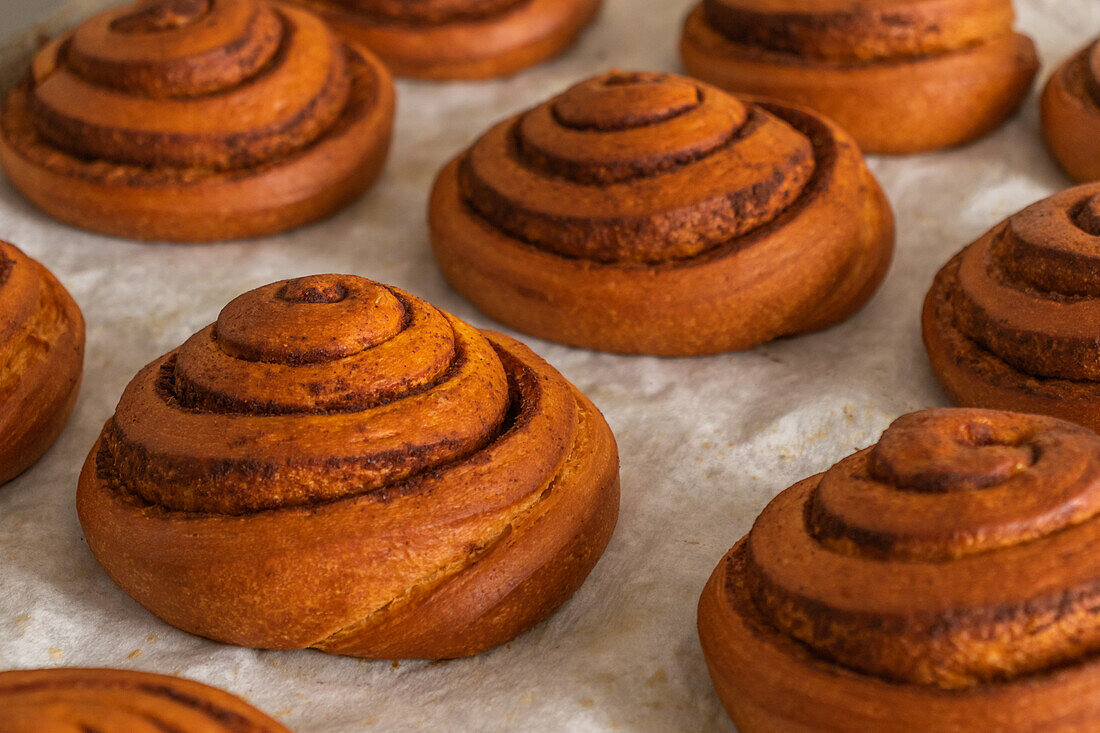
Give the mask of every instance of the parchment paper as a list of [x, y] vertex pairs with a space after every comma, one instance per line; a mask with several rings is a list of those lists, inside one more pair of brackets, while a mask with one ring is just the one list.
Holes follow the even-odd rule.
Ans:
[[[495, 122], [607, 68], [682, 71], [675, 48], [689, 0], [610, 0], [598, 21], [567, 56], [509, 79], [483, 83], [400, 83], [396, 135], [388, 169], [370, 193], [327, 222], [275, 237], [241, 243], [191, 247], [137, 244], [70, 229], [35, 211], [0, 177], [0, 235], [50, 267], [78, 300], [89, 323], [84, 388], [68, 430], [42, 462], [0, 491], [0, 669], [58, 666], [109, 666], [183, 675], [233, 691], [298, 731], [666, 731], [733, 730], [710, 686], [694, 628], [697, 597], [712, 568], [774, 494], [876, 439], [892, 418], [911, 410], [947, 404], [926, 363], [917, 325], [921, 301], [934, 273], [949, 256], [1009, 214], [1070, 184], [1050, 161], [1039, 139], [1035, 90], [1019, 116], [995, 134], [964, 149], [927, 155], [869, 160], [896, 208], [899, 236], [893, 269], [876, 298], [855, 318], [824, 333], [773, 343], [743, 354], [679, 360], [601, 355], [520, 336], [596, 402], [615, 431], [622, 458], [622, 504], [618, 529], [605, 555], [579, 594], [546, 622], [500, 649], [466, 660], [443, 662], [366, 662], [309, 651], [267, 652], [216, 644], [175, 630], [149, 614], [110, 582], [86, 548], [73, 505], [80, 464], [127, 383], [140, 368], [216, 318], [221, 307], [239, 293], [274, 280], [321, 272], [352, 272], [397, 285], [479, 326], [508, 330], [480, 315], [446, 286], [430, 256], [425, 220], [426, 197], [436, 169]], [[1094, 0], [1017, 0], [1020, 27], [1036, 39], [1043, 61], [1040, 84], [1059, 62], [1100, 30], [1100, 4]], [[111, 0], [78, 0], [0, 50], [4, 88], [22, 71], [36, 35], [65, 28]]]

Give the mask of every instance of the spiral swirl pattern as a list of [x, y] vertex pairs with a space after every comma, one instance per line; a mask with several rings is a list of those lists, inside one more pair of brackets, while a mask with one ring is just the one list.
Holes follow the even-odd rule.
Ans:
[[252, 0], [231, 2], [164, 0], [102, 14], [81, 25], [68, 39], [56, 41], [34, 61], [35, 84], [29, 112], [36, 131], [52, 145], [73, 155], [133, 165], [228, 169], [252, 166], [304, 147], [333, 125], [347, 104], [351, 85], [346, 56], [319, 21], [300, 14], [280, 17], [271, 6]]
[[[224, 308], [216, 322], [143, 370], [127, 388], [87, 463], [77, 500], [92, 551], [119, 585], [156, 614], [185, 630], [240, 644], [279, 648], [313, 646], [361, 656], [449, 656], [467, 654], [501, 643], [546, 615], [578, 587], [608, 541], [617, 509], [617, 468], [612, 437], [598, 412], [552, 369], [514, 341], [480, 332], [402, 291], [351, 276], [322, 275], [275, 283], [242, 295]], [[467, 619], [440, 600], [458, 592]], [[148, 546], [125, 550], [135, 535], [148, 538]], [[540, 601], [501, 611], [529, 594]], [[177, 589], [186, 588], [193, 604], [180, 604]], [[263, 598], [247, 595], [252, 583], [264, 589]], [[526, 581], [542, 573], [554, 577], [542, 583]], [[219, 558], [217, 547], [231, 547], [231, 557]]]
[[709, 93], [689, 81], [660, 74], [615, 73], [579, 84], [557, 98], [492, 129], [475, 144], [459, 168], [459, 181], [465, 201], [490, 223], [515, 238], [561, 255], [604, 262], [659, 262], [693, 256], [771, 222], [802, 193], [814, 170], [812, 143], [791, 126], [762, 111], [751, 116], [744, 103], [728, 95]]
[[[1094, 655], [1100, 650], [1100, 627], [1094, 613], [1098, 583], [1093, 555], [1100, 524], [1100, 437], [1087, 429], [1049, 417], [981, 410], [941, 409], [909, 414], [897, 420], [874, 446], [841, 461], [826, 472], [796, 484], [774, 500], [715, 572], [701, 602], [700, 633], [721, 693], [731, 657], [754, 652], [728, 649], [732, 616], [748, 620], [757, 641], [802, 670], [790, 682], [793, 695], [848, 696], [843, 704], [858, 706], [851, 719], [880, 730], [924, 729], [932, 721], [943, 726], [974, 714], [974, 706], [995, 705], [1023, 685], [1048, 696], [1062, 669], [1077, 665], [1095, 669]], [[1073, 702], [1060, 709], [1052, 699], [1036, 705], [1014, 723], [1040, 730], [1043, 716], [1067, 714], [1062, 722], [1074, 720]], [[818, 709], [822, 730], [848, 711]], [[974, 717], [957, 730], [980, 730], [994, 722]], [[750, 662], [749, 676], [772, 661], [765, 656]], [[994, 719], [1018, 713], [1019, 699]], [[870, 693], [872, 700], [859, 704], [852, 701]], [[727, 708], [753, 704], [727, 700]], [[874, 699], [887, 689], [890, 699]]]
[[287, 729], [238, 698], [220, 690], [179, 677], [109, 669], [57, 668], [59, 669], [0, 672], [0, 704], [5, 712], [0, 719], [0, 733], [154, 733], [158, 731], [186, 731], [190, 733], [287, 733]]
[[[741, 100], [696, 81], [666, 74], [616, 71], [583, 82], [531, 110], [495, 126], [439, 174], [429, 213], [437, 258], [451, 282], [491, 316], [537, 335], [585, 347], [654, 353], [702, 353], [750, 347], [773, 337], [827, 326], [858, 309], [878, 285], [892, 246], [892, 217], [851, 141], [829, 124], [801, 110]], [[708, 300], [709, 318], [693, 300], [716, 286], [706, 280], [721, 279], [723, 292]], [[793, 235], [804, 223], [818, 232], [794, 245]], [[779, 283], [778, 269], [789, 282], [800, 278], [797, 294]], [[769, 316], [759, 317], [760, 299], [768, 299]], [[699, 335], [682, 333], [689, 322], [701, 327]], [[727, 303], [732, 290], [748, 302]], [[849, 218], [834, 227], [823, 220]]]
[[962, 405], [1022, 409], [1063, 417], [1093, 427], [1100, 426], [1100, 363], [1095, 352], [1095, 334], [1100, 325], [1100, 260], [1096, 255], [1100, 239], [1100, 187], [1088, 186], [1069, 190], [1037, 203], [1013, 216], [957, 255], [939, 273], [925, 303], [924, 340], [938, 377], [953, 400]]
[[1044, 90], [1041, 101], [1042, 127], [1048, 148], [1062, 168], [1077, 182], [1100, 180], [1100, 82], [1100, 42], [1094, 41], [1066, 60], [1053, 74]]
[[361, 43], [379, 55], [397, 75], [437, 79], [465, 79], [504, 76], [557, 55], [571, 45], [576, 37], [592, 20], [601, 4], [601, 0], [291, 0], [324, 17], [343, 36]]
[[0, 485], [13, 478], [31, 465], [49, 448], [65, 426], [79, 390], [83, 363], [84, 341], [84, 321], [77, 304], [48, 270], [10, 244], [0, 241]]
[[1033, 43], [1013, 31], [1014, 13], [1011, 0], [833, 0], [811, 3], [794, 0], [702, 0], [686, 22], [681, 48], [685, 64], [692, 75], [731, 91], [763, 95], [809, 106], [841, 124], [868, 152], [903, 153], [956, 145], [990, 132], [1013, 112], [1025, 96], [1038, 65]]
[[[22, 166], [35, 166], [57, 176], [97, 184], [100, 191], [126, 186], [148, 197], [150, 189], [230, 188], [234, 182], [250, 181], [252, 198], [265, 193], [266, 181], [295, 166], [301, 190], [282, 206], [298, 207], [332, 187], [348, 188], [347, 171], [328, 157], [338, 149], [376, 170], [356, 177], [355, 190], [360, 192], [376, 173], [387, 144], [393, 96], [387, 74], [367, 55], [338, 41], [318, 18], [298, 10], [276, 6], [263, 0], [145, 0], [134, 5], [101, 13], [47, 46], [35, 57], [29, 81], [15, 90], [4, 105], [5, 166], [18, 184], [23, 183]], [[176, 222], [185, 232], [165, 232], [164, 239], [233, 238], [235, 232], [188, 237], [187, 225]], [[211, 207], [216, 215], [242, 205], [229, 199]], [[156, 222], [124, 222], [116, 227], [159, 227]], [[322, 164], [336, 169], [332, 172], [312, 170]], [[268, 207], [270, 203], [251, 201], [251, 208]], [[350, 191], [339, 192], [341, 205]]]

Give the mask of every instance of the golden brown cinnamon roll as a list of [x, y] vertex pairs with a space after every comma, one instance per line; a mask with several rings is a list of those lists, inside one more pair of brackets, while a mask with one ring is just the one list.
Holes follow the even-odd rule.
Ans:
[[15, 477], [40, 458], [60, 435], [74, 406], [81, 382], [85, 337], [84, 321], [78, 306], [66, 290], [46, 268], [10, 244], [0, 240], [0, 485]]
[[547, 616], [579, 587], [608, 544], [618, 513], [618, 463], [614, 438], [598, 410], [556, 371], [515, 340], [472, 327], [402, 291], [353, 276], [322, 275], [275, 283], [244, 294], [225, 307], [216, 322], [143, 370], [128, 387], [85, 464], [76, 501], [89, 547], [112, 579], [138, 602], [172, 625], [215, 640], [264, 648], [316, 647], [329, 652], [376, 658], [443, 658], [473, 654], [505, 642]]
[[377, 176], [387, 155], [394, 103], [392, 82], [386, 69], [365, 50], [340, 42], [319, 19], [303, 11], [259, 0], [146, 0], [135, 5], [101, 13], [38, 52], [28, 77], [5, 99], [0, 120], [0, 163], [18, 188], [36, 205], [62, 221], [95, 231], [141, 239], [184, 241], [222, 240], [270, 234], [329, 215], [363, 192]]
[[836, 121], [869, 153], [908, 153], [960, 145], [985, 135], [1014, 113], [1027, 94], [1039, 64], [1032, 40], [1013, 31], [1014, 11], [1010, 0], [702, 0], [687, 19], [681, 43], [682, 61], [690, 74], [730, 91], [764, 95], [810, 107]]
[[1062, 168], [1077, 182], [1100, 180], [1100, 41], [1094, 41], [1065, 61], [1050, 78], [1041, 99], [1042, 129], [1048, 148]]
[[156, 731], [176, 731], [190, 733], [289, 733], [286, 728], [233, 695], [200, 683], [174, 676], [111, 669], [55, 668], [0, 673], [0, 733], [152, 733]]
[[893, 250], [893, 217], [888, 203], [851, 139], [828, 121], [800, 108], [738, 99], [706, 84], [667, 74], [612, 72], [579, 84], [534, 109], [498, 124], [441, 171], [431, 196], [429, 219], [436, 260], [452, 285], [488, 315], [525, 332], [570, 345], [627, 353], [694, 355], [746, 349], [778, 337], [821, 329], [847, 318], [867, 302], [883, 278]]
[[699, 634], [712, 679], [725, 707], [741, 731], [878, 731], [896, 733], [920, 730], [983, 731], [1088, 731], [1100, 715], [1095, 688], [1100, 679], [1100, 624], [1095, 613], [1100, 567], [1093, 559], [1100, 536], [1100, 438], [1090, 430], [1050, 417], [971, 409], [939, 409], [910, 414], [895, 421], [876, 444], [785, 490], [764, 509], [750, 532], [721, 561], [704, 589], [699, 606]]
[[950, 398], [958, 405], [1050, 414], [1100, 430], [1100, 365], [1095, 344], [1100, 322], [1100, 184], [1070, 189], [1033, 205], [1006, 220], [951, 259], [937, 275], [925, 302], [922, 321], [925, 345], [935, 373]]
[[566, 50], [597, 13], [602, 0], [292, 0], [324, 17], [344, 37], [363, 44], [377, 54], [397, 76], [434, 79], [471, 79], [504, 76], [546, 60]]

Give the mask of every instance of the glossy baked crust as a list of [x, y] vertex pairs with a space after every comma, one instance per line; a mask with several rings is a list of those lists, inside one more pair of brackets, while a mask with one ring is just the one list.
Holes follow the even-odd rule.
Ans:
[[769, 103], [741, 100], [694, 80], [663, 74], [614, 72], [580, 83], [546, 103], [496, 126], [440, 172], [430, 200], [429, 221], [435, 256], [449, 283], [489, 316], [527, 333], [574, 346], [625, 353], [696, 355], [746, 349], [778, 337], [821, 329], [843, 320], [863, 306], [877, 288], [889, 264], [895, 238], [891, 208], [851, 139], [834, 125], [805, 110]]
[[703, 0], [686, 19], [680, 51], [688, 73], [730, 91], [769, 96], [810, 107], [848, 130], [865, 152], [902, 154], [957, 146], [984, 136], [1010, 117], [1024, 100], [1039, 65], [1032, 40], [1012, 30], [1014, 15], [1011, 0], [826, 0]]
[[10, 244], [0, 241], [0, 485], [11, 480], [39, 459], [57, 439], [66, 424], [78, 394], [82, 374], [85, 334], [83, 317], [75, 301], [47, 269]]
[[474, 328], [406, 293], [354, 276], [323, 275], [276, 283], [244, 294], [226, 306], [216, 322], [143, 370], [130, 384], [84, 466], [76, 504], [90, 549], [113, 580], [147, 609], [174, 626], [223, 642], [272, 649], [315, 647], [329, 652], [373, 658], [448, 658], [474, 654], [509, 640], [547, 616], [579, 587], [605, 549], [616, 522], [620, 494], [615, 440], [598, 410], [551, 367], [513, 339]]
[[1100, 714], [1095, 688], [1100, 680], [1100, 625], [1095, 614], [1100, 575], [1094, 556], [1100, 537], [1100, 437], [1086, 429], [1054, 418], [984, 410], [939, 409], [903, 416], [884, 433], [879, 443], [784, 491], [765, 508], [749, 533], [723, 558], [702, 592], [698, 620], [701, 643], [714, 685], [731, 718], [744, 733], [950, 730], [962, 733], [996, 730], [1070, 732], [1090, 730]]
[[1042, 129], [1046, 143], [1053, 156], [1070, 177], [1079, 182], [1100, 180], [1100, 42], [1094, 41], [1064, 62], [1051, 76], [1041, 98]]
[[393, 81], [381, 63], [362, 48], [341, 42], [315, 15], [262, 0], [159, 0], [104, 12], [40, 50], [26, 79], [8, 95], [0, 112], [0, 163], [16, 187], [41, 209], [68, 224], [113, 235], [144, 240], [203, 241], [256, 237], [288, 229], [329, 215], [363, 193], [377, 177], [387, 156], [394, 109]]
[[934, 371], [949, 397], [959, 405], [1049, 414], [1100, 430], [1100, 377], [1095, 340], [1100, 324], [1100, 185], [1092, 184], [1071, 189], [1039, 202], [1008, 219], [951, 259], [937, 275], [925, 301], [922, 321], [925, 346]]
[[396, 76], [432, 79], [475, 79], [505, 76], [558, 55], [572, 45], [582, 30], [593, 20], [601, 5], [601, 0], [422, 0], [418, 2], [403, 0], [292, 0], [324, 17], [344, 37], [368, 47], [382, 59]]
[[0, 672], [0, 733], [61, 733], [71, 731], [91, 733], [127, 733], [161, 731], [177, 731], [189, 733], [290, 733], [287, 729], [235, 696], [212, 687], [179, 677], [123, 670], [86, 668], [56, 668]]

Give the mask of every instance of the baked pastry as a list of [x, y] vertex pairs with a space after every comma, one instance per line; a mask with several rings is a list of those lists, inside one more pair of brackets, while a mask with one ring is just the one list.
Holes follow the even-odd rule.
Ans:
[[342, 42], [314, 15], [263, 0], [147, 0], [103, 13], [45, 46], [37, 55], [28, 77], [8, 95], [0, 112], [0, 162], [16, 187], [48, 214], [76, 226], [113, 235], [146, 240], [205, 241], [262, 236], [328, 216], [361, 194], [378, 176], [387, 154], [394, 107], [392, 80], [380, 62], [363, 49]]
[[1076, 181], [1085, 182], [1100, 179], [1100, 41], [1094, 41], [1064, 62], [1051, 76], [1041, 98], [1042, 129], [1047, 146], [1061, 167]]
[[922, 320], [924, 341], [935, 375], [952, 401], [960, 405], [1053, 415], [1100, 431], [1100, 371], [1095, 344], [1100, 325], [1100, 184], [1069, 189], [1018, 212], [952, 258], [937, 275], [925, 301]]
[[39, 459], [60, 435], [74, 406], [81, 382], [85, 336], [83, 316], [72, 297], [46, 268], [9, 243], [0, 241], [0, 485], [11, 480]]
[[750, 532], [721, 560], [702, 593], [698, 617], [699, 635], [713, 683], [728, 713], [742, 732], [873, 731], [877, 733], [1023, 731], [1074, 733], [1094, 729], [1100, 713], [1096, 687], [1100, 680], [1100, 629], [1095, 612], [1100, 566], [1093, 560], [1100, 537], [1100, 437], [1086, 429], [1054, 418], [984, 410], [942, 409], [909, 414], [896, 421], [875, 445], [782, 492], [764, 509]]
[[866, 152], [901, 154], [956, 146], [985, 136], [1013, 114], [1026, 96], [1039, 65], [1033, 41], [1013, 31], [1014, 11], [1009, 0], [703, 0], [686, 19], [680, 51], [688, 73], [727, 90], [768, 96], [811, 107], [846, 129]]
[[212, 687], [175, 676], [109, 669], [55, 668], [33, 670], [0, 672], [0, 733], [60, 733], [64, 731], [83, 731], [89, 733], [135, 733], [139, 731], [177, 731], [191, 733], [290, 733], [287, 729], [235, 696]]
[[484, 313], [523, 332], [574, 346], [617, 352], [684, 356], [747, 349], [777, 337], [823, 329], [858, 311], [876, 290], [888, 266], [894, 242], [892, 211], [852, 140], [835, 126], [808, 111], [778, 104], [740, 100], [708, 85], [666, 74], [613, 72], [578, 84], [548, 102], [497, 125], [441, 170], [431, 196], [429, 218], [435, 257], [448, 281]]
[[324, 17], [342, 36], [371, 48], [397, 76], [433, 79], [473, 79], [505, 76], [564, 52], [595, 16], [602, 0], [292, 0]]
[[508, 336], [480, 331], [400, 290], [352, 276], [321, 275], [274, 283], [240, 296], [223, 309], [217, 321], [141, 371], [125, 391], [84, 466], [77, 497], [78, 512], [90, 549], [113, 580], [139, 603], [173, 626], [220, 641], [270, 649], [315, 647], [328, 652], [374, 658], [448, 658], [475, 654], [509, 640], [547, 616], [579, 587], [609, 542], [618, 514], [618, 458], [613, 436], [597, 409], [550, 366]]

